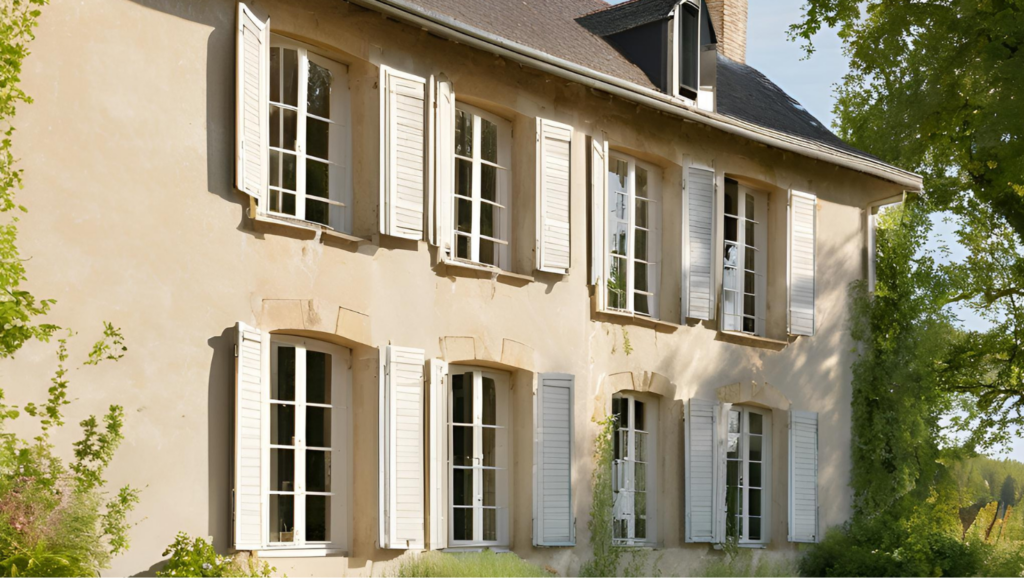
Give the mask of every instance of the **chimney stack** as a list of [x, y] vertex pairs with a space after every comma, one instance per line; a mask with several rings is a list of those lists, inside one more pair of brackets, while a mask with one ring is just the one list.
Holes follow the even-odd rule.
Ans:
[[748, 0], [705, 0], [708, 11], [717, 36], [717, 51], [735, 62], [745, 63], [745, 55], [748, 12]]

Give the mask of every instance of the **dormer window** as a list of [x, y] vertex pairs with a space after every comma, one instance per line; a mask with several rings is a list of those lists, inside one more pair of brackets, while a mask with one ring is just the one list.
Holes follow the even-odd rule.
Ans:
[[679, 94], [695, 100], [699, 87], [699, 69], [700, 47], [699, 20], [700, 12], [698, 4], [683, 1], [679, 6], [677, 13], [678, 31], [678, 62]]

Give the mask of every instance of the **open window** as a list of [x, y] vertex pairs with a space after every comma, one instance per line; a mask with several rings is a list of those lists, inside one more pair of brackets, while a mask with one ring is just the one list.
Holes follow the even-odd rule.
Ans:
[[725, 183], [724, 206], [722, 310], [722, 331], [739, 332], [764, 337], [765, 333], [768, 251], [768, 194], [726, 178]]
[[609, 154], [607, 181], [607, 226], [605, 304], [608, 309], [633, 313], [654, 318], [658, 317], [658, 290], [660, 277], [661, 169], [612, 150]]
[[765, 544], [769, 543], [771, 494], [771, 411], [754, 407], [733, 406], [728, 413], [728, 437], [726, 457], [726, 536], [735, 540], [740, 544]]
[[696, 100], [700, 82], [700, 54], [701, 50], [700, 29], [700, 6], [697, 2], [683, 1], [677, 8], [676, 16], [678, 40], [677, 38], [678, 54], [677, 59], [678, 91], [681, 96]]
[[612, 401], [612, 411], [617, 420], [613, 443], [612, 485], [613, 491], [613, 542], [618, 545], [640, 546], [654, 544], [657, 539], [657, 491], [656, 487], [657, 427], [658, 406], [655, 398], [632, 393], [616, 394]]

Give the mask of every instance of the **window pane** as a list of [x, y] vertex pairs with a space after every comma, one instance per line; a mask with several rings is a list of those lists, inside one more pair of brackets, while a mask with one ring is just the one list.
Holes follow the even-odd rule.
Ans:
[[497, 238], [495, 224], [499, 221], [500, 210], [497, 206], [481, 202], [480, 205], [480, 233], [485, 236]]
[[635, 511], [634, 530], [634, 538], [642, 540], [647, 538], [646, 528], [647, 508], [646, 499], [647, 495], [644, 491], [634, 494]]
[[754, 199], [752, 195], [747, 194], [745, 197], [745, 218], [749, 220], [756, 220], [754, 205]]
[[270, 146], [283, 149], [294, 152], [297, 138], [297, 112], [293, 110], [270, 105]]
[[729, 414], [728, 433], [741, 433], [741, 413], [738, 411], [730, 411]]
[[608, 304], [611, 309], [625, 309], [627, 304], [625, 291], [627, 282], [626, 275], [626, 258], [611, 257], [610, 268], [608, 283]]
[[749, 514], [752, 516], [761, 516], [761, 495], [762, 491], [759, 489], [751, 489], [748, 491], [749, 495]]
[[296, 348], [289, 346], [276, 346], [277, 350], [277, 367], [276, 371], [273, 375], [271, 387], [271, 398], [275, 400], [295, 401], [295, 370]]
[[453, 540], [458, 541], [470, 541], [474, 539], [473, 534], [473, 508], [455, 508], [453, 511]]
[[295, 540], [294, 533], [294, 496], [290, 495], [270, 495], [269, 500], [270, 506], [269, 542], [292, 542]]
[[739, 485], [739, 468], [740, 462], [737, 460], [727, 460], [727, 467], [726, 480], [727, 486], [734, 487]]
[[456, 220], [457, 230], [463, 232], [468, 233], [472, 233], [472, 202], [469, 200], [457, 198], [456, 215]]
[[699, 37], [698, 26], [698, 10], [692, 5], [684, 4], [681, 11], [680, 30], [680, 85], [695, 91], [698, 87]]
[[632, 458], [637, 461], [646, 462], [649, 460], [648, 451], [648, 440], [649, 434], [637, 430], [634, 434], [636, 447]]
[[635, 198], [635, 221], [637, 227], [648, 228], [648, 203], [645, 199]]
[[496, 425], [496, 385], [494, 379], [484, 375], [481, 380], [482, 384], [482, 424], [489, 425]]
[[270, 167], [269, 174], [271, 187], [278, 187], [294, 191], [297, 187], [296, 172], [296, 156], [294, 155], [277, 151], [270, 151]]
[[329, 225], [329, 208], [327, 204], [310, 197], [305, 199], [305, 220], [325, 225]]
[[309, 60], [307, 92], [307, 107], [310, 114], [316, 115], [328, 119], [331, 117], [330, 105], [330, 93], [333, 75], [331, 71]]
[[306, 445], [312, 447], [331, 447], [331, 436], [330, 409], [326, 408], [310, 406], [306, 408]]
[[456, 238], [456, 257], [463, 259], [471, 259], [470, 250], [470, 238], [459, 234]]
[[291, 449], [282, 449], [270, 448], [271, 490], [276, 491], [294, 492], [295, 466], [294, 468], [295, 451]]
[[488, 200], [494, 202], [499, 202], [497, 198], [497, 177], [498, 169], [490, 165], [480, 164], [481, 173], [480, 194], [482, 199]]
[[748, 295], [744, 295], [743, 302], [744, 300], [744, 306], [743, 313], [749, 315], [755, 315], [755, 296], [747, 294]]
[[480, 471], [483, 479], [483, 506], [497, 506], [496, 501], [496, 491], [497, 471], [492, 469], [484, 469]]
[[762, 538], [762, 521], [761, 517], [750, 517], [748, 520], [748, 539], [752, 541], [760, 541]]
[[[762, 486], [761, 471], [761, 462], [749, 462], [748, 467], [748, 478], [746, 486], [753, 488], [759, 488]], [[751, 439], [756, 438], [760, 438], [758, 437], [751, 437]]]
[[[280, 198], [280, 192], [272, 189], [269, 192], [270, 199], [269, 204], [269, 210], [275, 212], [280, 212], [281, 203]], [[271, 162], [272, 170], [273, 172], [274, 159], [272, 151], [271, 156]]]
[[617, 190], [621, 192], [627, 191], [628, 169], [628, 162], [623, 160], [613, 158], [609, 164], [610, 169], [608, 181], [610, 190]]
[[473, 444], [473, 427], [469, 426], [452, 426], [452, 459], [453, 465], [460, 466], [472, 466], [474, 453]]
[[613, 254], [625, 256], [628, 250], [628, 224], [624, 222], [620, 222], [613, 225], [610, 247]]
[[307, 450], [306, 453], [306, 490], [310, 492], [331, 492], [330, 467], [330, 451]]
[[743, 332], [748, 333], [755, 333], [756, 329], [756, 323], [754, 319], [749, 317], [744, 317], [742, 322], [743, 326]]
[[282, 49], [279, 47], [272, 47], [270, 51], [270, 99], [274, 102], [280, 102], [281, 86], [281, 53]]
[[763, 419], [762, 415], [755, 412], [751, 412], [748, 414], [749, 418], [749, 430], [751, 434], [763, 434]]
[[[636, 181], [635, 186], [635, 196], [639, 197], [648, 198], [648, 174], [647, 170], [638, 166], [635, 169], [635, 177]], [[646, 210], [644, 212], [646, 216]]]
[[271, 101], [298, 107], [297, 91], [298, 87], [298, 55], [297, 50], [277, 47], [273, 47], [271, 51], [270, 59], [271, 79]]
[[291, 446], [295, 444], [294, 440], [295, 428], [295, 406], [289, 405], [271, 404], [271, 434], [270, 436], [271, 444]]
[[634, 473], [634, 490], [639, 491], [646, 491], [646, 477], [647, 465], [643, 463], [633, 463]]
[[[739, 299], [735, 291], [725, 291], [723, 294], [723, 307], [724, 313], [728, 316], [734, 316], [739, 314]], [[728, 281], [730, 272], [734, 273], [734, 270], [726, 270], [725, 280]]]
[[755, 285], [755, 274], [750, 272], [744, 272], [744, 292], [752, 294], [756, 292]]
[[745, 257], [744, 266], [746, 269], [756, 271], [756, 251], [751, 247], [745, 247]]
[[453, 505], [458, 506], [472, 506], [474, 500], [473, 469], [469, 468], [464, 469], [457, 468], [452, 470], [453, 482]]
[[750, 221], [745, 221], [745, 245], [755, 246], [755, 224]]
[[468, 157], [473, 157], [472, 141], [473, 143], [473, 116], [457, 109], [455, 123], [455, 154]]
[[[738, 266], [738, 251], [736, 245], [726, 242], [724, 256], [724, 265], [731, 268], [734, 268]], [[728, 288], [731, 289], [739, 289], [737, 288]]]
[[622, 412], [623, 400], [615, 396], [612, 401], [612, 413], [616, 418], [616, 424], [621, 426], [622, 420], [620, 416]]
[[636, 229], [634, 234], [635, 242], [635, 258], [639, 260], [646, 261], [648, 260], [647, 246], [648, 232], [642, 229]]
[[726, 180], [724, 203], [724, 211], [726, 215], [738, 215], [737, 211], [736, 190], [735, 183], [728, 180]]
[[[646, 430], [645, 425], [645, 404], [637, 399], [634, 403], [634, 429], [637, 430], [642, 431]], [[647, 460], [641, 456], [640, 460]]]
[[751, 436], [749, 440], [750, 449], [749, 452], [749, 460], [756, 461], [762, 461], [762, 444], [763, 438], [760, 436]]
[[497, 541], [497, 509], [483, 509], [483, 533], [482, 540], [487, 541]]
[[619, 428], [624, 429], [628, 429], [630, 425], [629, 407], [631, 403], [630, 399], [626, 398], [623, 398], [620, 406], [621, 412], [619, 419]]
[[306, 541], [317, 542], [326, 542], [330, 541], [330, 509], [331, 497], [315, 495], [306, 495], [306, 530], [305, 537]]
[[280, 212], [292, 216], [296, 215], [296, 198], [295, 194], [283, 193], [281, 195], [281, 201]]
[[498, 151], [498, 136], [497, 125], [485, 119], [481, 119], [481, 158], [484, 160], [497, 163]]
[[306, 385], [307, 389], [306, 396], [307, 402], [312, 403], [331, 404], [331, 355], [321, 352], [306, 350], [306, 357]]
[[650, 291], [648, 285], [648, 264], [641, 262], [634, 262], [634, 279], [635, 289], [639, 291]]
[[454, 374], [451, 376], [452, 384], [452, 422], [468, 424], [473, 422], [473, 377], [472, 373], [466, 373], [464, 374]]
[[724, 240], [733, 242], [737, 241], [737, 218], [725, 216], [724, 221]]
[[481, 428], [482, 446], [483, 444], [482, 453], [483, 466], [496, 467], [496, 429], [492, 428]]
[[456, 159], [455, 194], [469, 198], [472, 198], [472, 162], [461, 159]]
[[497, 258], [496, 243], [485, 239], [481, 239], [479, 247], [479, 262], [492, 265], [497, 265]]
[[312, 118], [307, 118], [306, 149], [306, 154], [323, 159], [329, 159], [329, 138], [330, 124], [320, 120]]

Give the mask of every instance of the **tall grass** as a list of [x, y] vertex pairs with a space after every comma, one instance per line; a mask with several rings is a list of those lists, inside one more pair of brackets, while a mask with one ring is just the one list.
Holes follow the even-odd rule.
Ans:
[[486, 550], [476, 553], [443, 553], [434, 551], [411, 555], [401, 559], [395, 577], [405, 578], [414, 577], [450, 577], [465, 578], [488, 577], [551, 577], [552, 575], [540, 567], [521, 559], [513, 553], [496, 553], [490, 550]]

